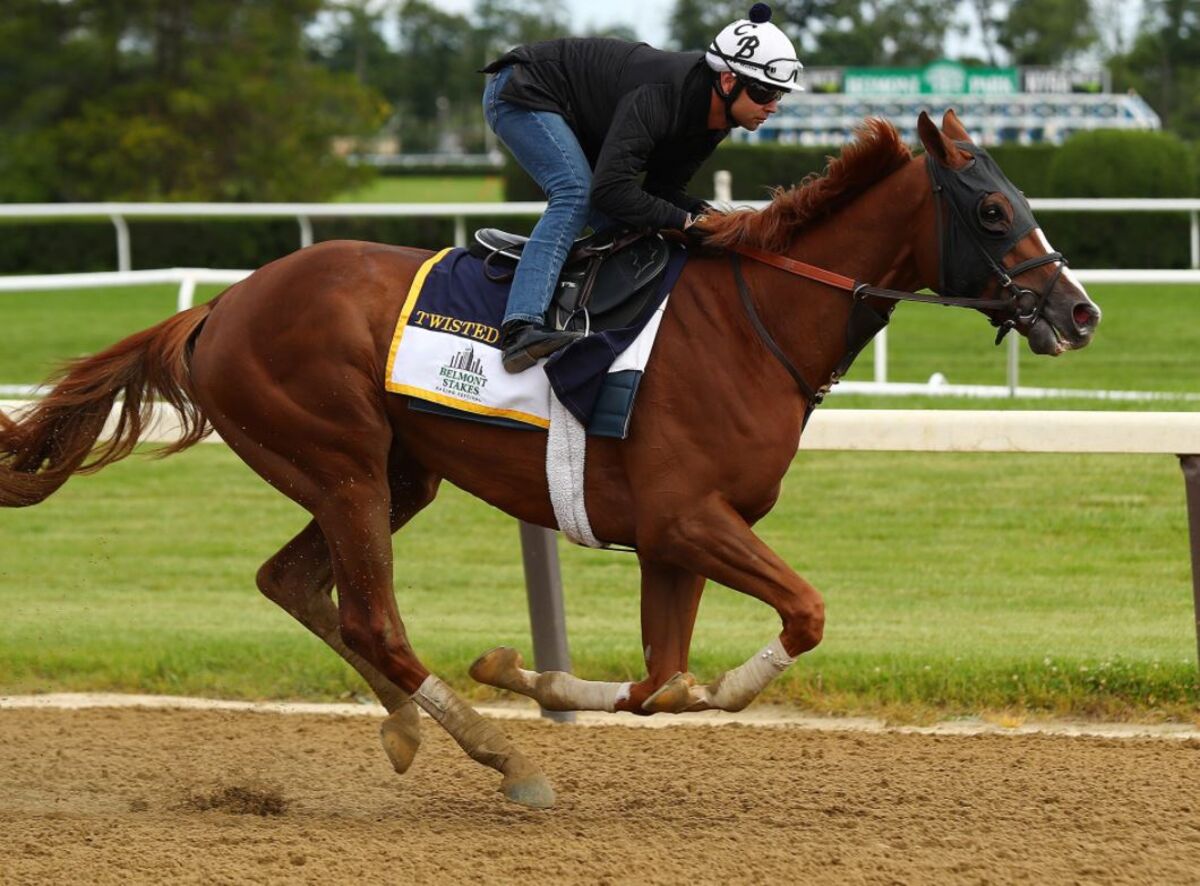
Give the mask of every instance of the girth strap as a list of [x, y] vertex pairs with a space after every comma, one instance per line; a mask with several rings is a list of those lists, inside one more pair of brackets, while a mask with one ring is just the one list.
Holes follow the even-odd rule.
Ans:
[[806, 421], [813, 408], [821, 401], [818, 395], [803, 377], [799, 371], [775, 341], [762, 322], [755, 308], [742, 272], [740, 257], [735, 253], [730, 253], [730, 258], [737, 287], [745, 310], [760, 340], [789, 373], [807, 399]]

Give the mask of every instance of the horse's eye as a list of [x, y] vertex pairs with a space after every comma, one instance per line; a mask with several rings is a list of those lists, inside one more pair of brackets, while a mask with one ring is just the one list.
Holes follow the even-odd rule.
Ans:
[[1007, 216], [1003, 206], [996, 202], [984, 202], [979, 205], [978, 212], [979, 221], [984, 228], [993, 233], [1002, 233], [1008, 222]]

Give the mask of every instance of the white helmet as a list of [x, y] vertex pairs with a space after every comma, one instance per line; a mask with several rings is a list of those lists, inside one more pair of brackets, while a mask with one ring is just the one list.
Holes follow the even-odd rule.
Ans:
[[786, 92], [796, 91], [803, 88], [800, 82], [801, 65], [794, 47], [786, 35], [775, 25], [770, 22], [772, 11], [768, 4], [759, 2], [754, 4], [749, 13], [749, 18], [736, 21], [724, 28], [711, 43], [705, 57], [708, 66], [715, 71], [730, 71], [740, 76]]

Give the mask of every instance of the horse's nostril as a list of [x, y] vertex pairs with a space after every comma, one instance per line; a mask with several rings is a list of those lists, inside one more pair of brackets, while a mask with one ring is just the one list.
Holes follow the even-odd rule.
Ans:
[[1076, 326], [1080, 331], [1088, 330], [1094, 326], [1097, 319], [1097, 312], [1088, 304], [1084, 302], [1079, 302], [1073, 309], [1073, 319]]

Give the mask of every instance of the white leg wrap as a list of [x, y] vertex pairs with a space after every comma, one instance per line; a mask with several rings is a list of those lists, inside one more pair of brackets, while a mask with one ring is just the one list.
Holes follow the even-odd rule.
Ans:
[[421, 685], [411, 698], [446, 730], [471, 758], [506, 774], [516, 763], [519, 768], [529, 766], [527, 761], [500, 730], [483, 718], [453, 692], [443, 681], [431, 674]]
[[538, 672], [521, 670], [521, 674], [533, 687], [529, 695], [537, 701], [543, 709], [559, 711], [600, 711], [613, 712], [620, 700], [629, 697], [631, 684], [582, 680], [568, 673], [559, 671]]
[[701, 688], [700, 693], [705, 703], [713, 708], [729, 711], [738, 711], [744, 708], [774, 679], [795, 661], [787, 655], [778, 637], [747, 661], [717, 678], [713, 683]]

